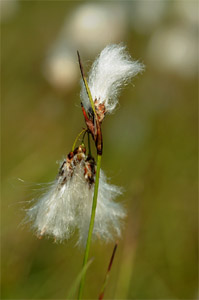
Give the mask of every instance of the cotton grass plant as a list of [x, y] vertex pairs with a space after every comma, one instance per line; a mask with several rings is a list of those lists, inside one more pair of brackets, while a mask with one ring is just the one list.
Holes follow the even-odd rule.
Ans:
[[[101, 160], [103, 152], [103, 141], [101, 127], [102, 122], [107, 114], [113, 113], [118, 103], [118, 97], [121, 88], [129, 82], [132, 78], [143, 70], [143, 65], [137, 61], [132, 60], [123, 45], [108, 45], [100, 54], [93, 64], [87, 80], [84, 73], [79, 53], [78, 58], [82, 77], [81, 88], [81, 105], [86, 124], [86, 128], [82, 130], [75, 140], [71, 150], [61, 165], [56, 179], [49, 189], [32, 207], [27, 210], [26, 221], [31, 221], [33, 229], [38, 237], [53, 237], [55, 241], [61, 241], [69, 239], [76, 229], [78, 230], [78, 236], [77, 245], [85, 247], [85, 251], [82, 270], [81, 281], [78, 295], [78, 299], [82, 298], [90, 247], [91, 243], [91, 239], [99, 239], [106, 242], [112, 242], [121, 237], [122, 220], [126, 217], [126, 212], [120, 203], [115, 202], [115, 199], [122, 194], [122, 189], [109, 183], [105, 174], [101, 169]], [[90, 141], [91, 136], [95, 144], [97, 160], [91, 152]], [[87, 148], [85, 140], [86, 134], [88, 137]], [[82, 135], [81, 143], [78, 141]]]

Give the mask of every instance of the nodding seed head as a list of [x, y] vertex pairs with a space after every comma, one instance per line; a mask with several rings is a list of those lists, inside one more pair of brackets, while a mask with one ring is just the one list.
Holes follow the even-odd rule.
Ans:
[[[27, 215], [25, 222], [31, 221], [37, 237], [50, 236], [58, 242], [69, 238], [77, 228], [79, 232], [78, 245], [86, 244], [87, 237], [90, 219], [90, 215], [93, 197], [96, 171], [96, 164], [94, 158], [85, 154], [85, 147], [76, 147], [74, 151], [69, 153], [66, 160], [62, 163], [57, 180], [51, 185], [47, 193], [42, 196], [32, 207], [27, 210]], [[98, 200], [93, 235], [94, 239], [99, 238], [108, 242], [120, 236], [121, 232], [121, 221], [125, 216], [125, 212], [120, 203], [114, 202], [114, 199], [121, 194], [121, 189], [108, 183], [103, 171], [101, 169], [99, 183]], [[77, 159], [80, 155], [81, 160]]]

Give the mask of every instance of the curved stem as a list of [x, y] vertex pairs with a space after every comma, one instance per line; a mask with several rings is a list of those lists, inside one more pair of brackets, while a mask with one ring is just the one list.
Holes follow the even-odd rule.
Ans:
[[[89, 253], [91, 242], [92, 234], [94, 226], [95, 215], [97, 203], [98, 189], [99, 185], [99, 181], [101, 162], [101, 155], [98, 155], [97, 158], [97, 166], [95, 184], [94, 191], [92, 208], [90, 222], [89, 228], [87, 242], [84, 256], [83, 265], [83, 269], [86, 264], [87, 264]], [[82, 297], [85, 280], [86, 274], [86, 272], [85, 272], [82, 277], [81, 281], [78, 295], [78, 299], [81, 299]]]
[[77, 136], [74, 142], [72, 147], [72, 151], [74, 151], [77, 141], [83, 132], [87, 131], [87, 129], [83, 129]]

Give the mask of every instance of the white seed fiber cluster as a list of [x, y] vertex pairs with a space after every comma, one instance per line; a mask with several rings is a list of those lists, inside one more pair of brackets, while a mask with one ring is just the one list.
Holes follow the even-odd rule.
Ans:
[[[125, 46], [119, 45], [110, 45], [105, 47], [99, 56], [93, 64], [91, 70], [89, 74], [88, 83], [91, 93], [93, 100], [97, 99], [99, 103], [104, 103], [105, 105], [106, 112], [112, 113], [118, 102], [118, 95], [120, 90], [122, 86], [128, 83], [131, 79], [133, 77], [139, 73], [144, 70], [144, 65], [138, 62], [139, 61], [134, 61], [126, 51]], [[84, 107], [87, 111], [90, 107], [90, 102], [85, 89], [84, 85], [82, 83], [81, 97]]]
[[[32, 222], [32, 226], [37, 235], [40, 236], [44, 235], [55, 238], [56, 241], [62, 241], [70, 238], [73, 233], [77, 229], [79, 233], [78, 244], [85, 245], [87, 238], [90, 220], [93, 196], [94, 188], [94, 184], [90, 185], [84, 175], [84, 160], [82, 160], [75, 168], [72, 176], [62, 185], [60, 179], [56, 180], [47, 193], [42, 196], [33, 207], [27, 210], [27, 220]], [[95, 221], [93, 233], [93, 239], [98, 238], [108, 242], [121, 235], [121, 221], [125, 216], [125, 212], [121, 205], [113, 200], [122, 193], [119, 187], [108, 184], [105, 174], [101, 170], [99, 185], [98, 198]]]

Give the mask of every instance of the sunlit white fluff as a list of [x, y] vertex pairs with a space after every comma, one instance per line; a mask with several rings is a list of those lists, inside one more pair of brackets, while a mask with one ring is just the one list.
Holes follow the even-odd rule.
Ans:
[[[91, 93], [93, 100], [97, 100], [99, 103], [103, 103], [105, 106], [105, 112], [111, 113], [117, 105], [118, 101], [118, 95], [120, 90], [122, 86], [128, 83], [131, 79], [133, 77], [139, 73], [144, 69], [143, 65], [137, 61], [132, 60], [129, 54], [125, 51], [125, 46], [120, 45], [110, 45], [104, 48], [104, 49], [96, 60], [93, 64], [91, 70], [89, 74], [88, 83]], [[82, 84], [82, 89], [81, 93], [82, 103], [87, 111], [91, 105], [84, 87]]]
[[[122, 189], [114, 185], [109, 184], [105, 175], [103, 171], [101, 170], [99, 185], [97, 205], [93, 233], [93, 238], [102, 240], [108, 242], [121, 235], [121, 223], [122, 219], [126, 216], [125, 211], [120, 203], [114, 202], [115, 198], [122, 194]], [[85, 187], [86, 198], [84, 198], [85, 195], [79, 194], [81, 206], [80, 207], [79, 221], [77, 225], [79, 232], [79, 237], [78, 244], [85, 244], [87, 239], [90, 219], [93, 198], [94, 184], [90, 190], [87, 185]]]
[[[41, 197], [33, 207], [27, 210], [27, 220], [32, 222], [32, 227], [38, 236], [40, 237], [45, 235], [53, 238], [57, 241], [62, 241], [70, 238], [74, 231], [78, 229], [79, 235], [77, 244], [81, 245], [85, 245], [87, 239], [90, 220], [94, 188], [94, 184], [90, 184], [86, 181], [84, 173], [85, 162], [83, 159], [75, 168], [72, 177], [63, 184], [62, 185], [59, 177], [50, 188], [48, 192]], [[114, 202], [114, 199], [121, 194], [121, 189], [108, 183], [102, 170], [99, 183], [98, 200], [93, 235], [94, 239], [98, 238], [105, 241], [111, 241], [114, 237], [119, 237], [121, 233], [121, 221], [125, 216], [125, 212], [121, 205], [121, 204]]]

